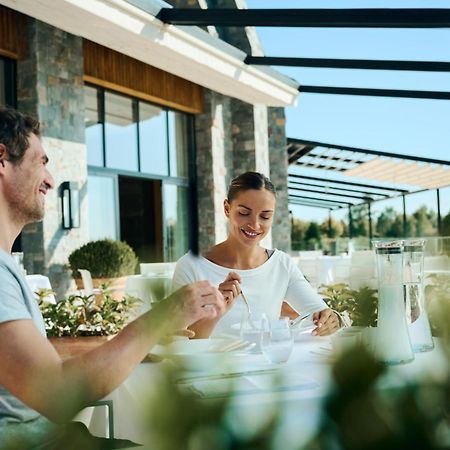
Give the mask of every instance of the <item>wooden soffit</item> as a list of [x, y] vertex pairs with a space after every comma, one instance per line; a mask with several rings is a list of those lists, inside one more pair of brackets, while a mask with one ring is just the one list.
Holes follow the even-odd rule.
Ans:
[[26, 45], [26, 29], [25, 25], [26, 17], [16, 11], [0, 5], [0, 55], [15, 59], [19, 59], [24, 56]]
[[203, 109], [203, 90], [201, 86], [125, 55], [88, 40], [84, 39], [83, 43], [84, 55], [84, 80], [88, 82], [145, 100], [185, 112], [192, 113], [201, 113]]

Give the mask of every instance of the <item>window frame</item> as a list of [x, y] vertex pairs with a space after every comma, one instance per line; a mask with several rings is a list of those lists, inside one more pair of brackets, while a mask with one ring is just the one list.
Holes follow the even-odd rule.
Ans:
[[[103, 166], [87, 165], [88, 175], [102, 175], [115, 177], [117, 181], [119, 176], [123, 176], [161, 181], [162, 186], [161, 193], [161, 200], [164, 206], [165, 200], [164, 195], [166, 185], [176, 185], [187, 189], [188, 203], [187, 208], [194, 212], [188, 218], [188, 238], [189, 247], [196, 249], [198, 240], [197, 231], [198, 220], [197, 215], [196, 181], [195, 146], [195, 115], [176, 110], [129, 95], [91, 83], [85, 83], [86, 87], [97, 89], [97, 99], [98, 119], [102, 129]], [[105, 130], [105, 95], [106, 91], [132, 100], [132, 104], [136, 111], [137, 143], [138, 171], [106, 167], [106, 156], [107, 152]], [[140, 103], [148, 104], [161, 109], [165, 115], [165, 123], [168, 175], [162, 175], [141, 171], [141, 138], [139, 130], [139, 109]], [[169, 123], [169, 112], [182, 113], [187, 121], [186, 136], [187, 164], [185, 170], [188, 176], [171, 176], [171, 149]], [[168, 254], [168, 227], [166, 215], [164, 213], [162, 222], [163, 248], [163, 258], [167, 262]], [[120, 212], [120, 205], [118, 205], [118, 192], [116, 192], [116, 204]], [[120, 223], [120, 216], [115, 220]], [[172, 145], [174, 152], [177, 146]], [[120, 237], [120, 224], [118, 231]]]

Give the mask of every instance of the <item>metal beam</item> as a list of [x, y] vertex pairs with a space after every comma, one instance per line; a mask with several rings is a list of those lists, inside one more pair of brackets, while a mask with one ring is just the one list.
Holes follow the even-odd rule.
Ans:
[[304, 93], [326, 94], [343, 95], [368, 96], [383, 97], [408, 98], [445, 100], [450, 100], [450, 92], [436, 91], [427, 91], [405, 90], [383, 89], [358, 88], [344, 87], [312, 86], [300, 85], [298, 91]]
[[298, 196], [293, 194], [289, 194], [289, 197], [296, 198], [304, 200], [308, 200], [308, 199], [312, 200], [321, 201], [338, 204], [343, 205], [349, 205], [353, 206], [354, 204], [350, 202], [339, 201], [335, 200], [328, 199], [324, 199], [313, 197], [308, 197]]
[[291, 200], [293, 201], [288, 201], [289, 204], [294, 205], [306, 206], [311, 207], [315, 207], [334, 211], [335, 210], [340, 209], [340, 207], [332, 207], [324, 205], [319, 204], [311, 203], [300, 201], [295, 201]]
[[446, 165], [450, 166], [450, 161], [420, 157], [411, 155], [405, 155], [388, 152], [358, 148], [326, 143], [317, 142], [294, 138], [288, 138], [288, 143], [297, 143], [301, 145], [306, 145], [316, 147], [326, 147], [324, 148], [343, 150], [360, 153], [378, 156], [382, 156], [392, 158], [407, 160], [424, 162], [433, 164], [437, 164]]
[[344, 197], [353, 198], [361, 200], [369, 200], [364, 196], [359, 196], [348, 194], [344, 194], [329, 192], [324, 192], [320, 190], [318, 190], [303, 188], [293, 187], [288, 185], [288, 189], [296, 190], [297, 191], [308, 192], [317, 193], [325, 195], [330, 195], [338, 197]]
[[398, 192], [407, 193], [410, 191], [402, 189], [397, 188], [377, 186], [363, 183], [352, 182], [348, 181], [340, 180], [335, 180], [316, 177], [302, 175], [292, 174], [288, 174], [289, 177], [319, 181], [345, 185], [362, 187], [381, 190]]
[[372, 192], [371, 191], [357, 190], [340, 187], [334, 186], [325, 185], [321, 185], [309, 183], [302, 182], [290, 181], [291, 184], [308, 186], [321, 188], [327, 190], [329, 189], [343, 191], [357, 193], [361, 193], [369, 195], [373, 195], [382, 196], [386, 198], [390, 197], [389, 196], [388, 194]]
[[420, 61], [384, 60], [346, 59], [313, 58], [256, 56], [248, 55], [244, 61], [247, 64], [254, 65], [278, 66], [323, 68], [346, 69], [381, 70], [408, 71], [445, 72], [450, 72], [450, 62]]
[[371, 28], [450, 28], [450, 9], [443, 8], [387, 9], [376, 9], [372, 8], [356, 9], [240, 9], [231, 8], [214, 9], [162, 8], [155, 18], [164, 22], [179, 25], [188, 25], [205, 26], [209, 25], [226, 26], [306, 27]]

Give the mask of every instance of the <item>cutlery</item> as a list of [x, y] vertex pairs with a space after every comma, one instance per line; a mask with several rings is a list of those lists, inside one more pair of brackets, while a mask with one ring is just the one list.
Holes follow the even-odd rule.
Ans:
[[232, 342], [214, 349], [212, 349], [212, 351], [217, 352], [229, 352], [237, 350], [247, 350], [254, 347], [257, 344], [248, 342], [249, 341], [237, 340], [239, 341]]
[[236, 378], [248, 376], [263, 375], [268, 374], [277, 373], [281, 370], [278, 368], [274, 368], [272, 369], [263, 369], [243, 371], [206, 375], [192, 376], [180, 378], [176, 381], [179, 383], [188, 383], [200, 381], [218, 380], [232, 378]]
[[304, 320], [310, 316], [311, 314], [312, 313], [307, 313], [303, 315], [299, 315], [296, 319], [290, 320], [289, 324], [291, 328], [293, 328], [298, 325]]
[[252, 315], [249, 303], [241, 287], [241, 291], [240, 293], [245, 304], [247, 309], [248, 318], [248, 322], [253, 329], [257, 329], [257, 328], [252, 319], [251, 315]]

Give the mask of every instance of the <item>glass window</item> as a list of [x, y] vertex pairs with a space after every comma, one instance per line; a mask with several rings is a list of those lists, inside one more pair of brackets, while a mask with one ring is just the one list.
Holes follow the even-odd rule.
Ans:
[[105, 238], [119, 239], [117, 221], [118, 216], [115, 183], [115, 177], [88, 175], [88, 182], [89, 227], [89, 240], [95, 240]]
[[188, 156], [188, 122], [190, 118], [185, 114], [174, 112], [168, 112], [169, 147], [170, 161], [170, 176], [187, 176]]
[[169, 175], [168, 164], [167, 127], [167, 112], [160, 108], [149, 104], [139, 103], [139, 131], [140, 149], [141, 171], [147, 173], [162, 175]]
[[100, 115], [99, 117], [98, 98], [98, 89], [89, 86], [85, 86], [84, 90], [85, 108], [85, 135], [87, 150], [87, 157], [88, 165], [103, 167], [104, 166], [103, 155], [103, 130]]
[[106, 155], [106, 167], [124, 170], [134, 171], [138, 171], [137, 146], [137, 132], [135, 108], [135, 101], [127, 97], [107, 92], [105, 94], [105, 133]]
[[4, 62], [0, 57], [0, 105], [5, 105], [6, 103], [5, 90], [5, 67]]
[[189, 247], [188, 220], [188, 188], [174, 185], [164, 184], [164, 214], [165, 218], [167, 250], [166, 257], [168, 261], [175, 261], [187, 252]]

